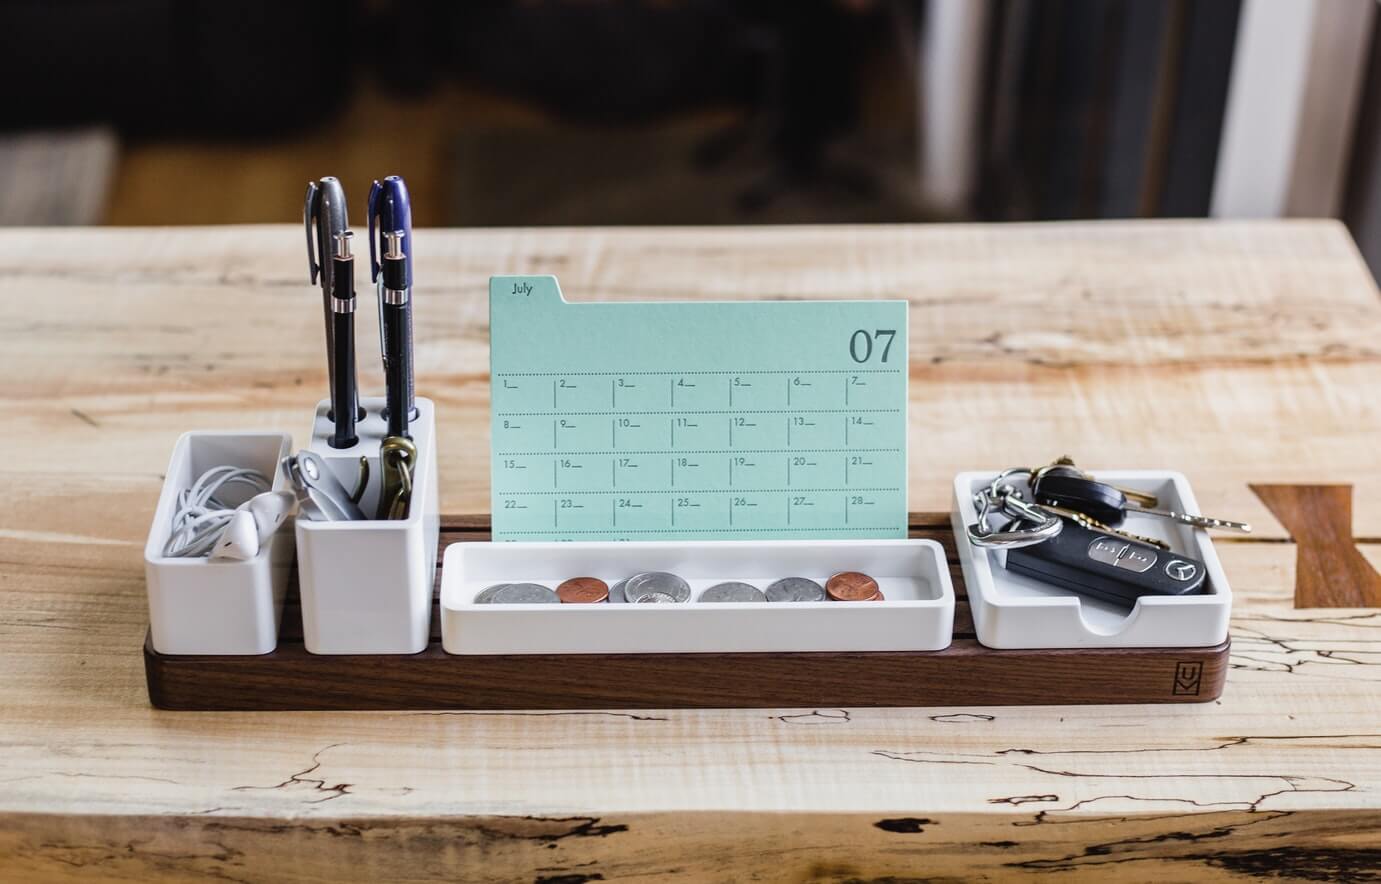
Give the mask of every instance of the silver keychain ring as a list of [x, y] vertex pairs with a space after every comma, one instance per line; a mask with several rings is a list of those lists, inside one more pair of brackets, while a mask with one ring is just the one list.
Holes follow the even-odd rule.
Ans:
[[1046, 516], [1043, 521], [1034, 527], [1008, 531], [996, 531], [985, 533], [979, 533], [977, 524], [968, 526], [967, 531], [968, 538], [973, 545], [985, 548], [1008, 549], [1018, 548], [1038, 544], [1057, 536], [1063, 528], [1063, 520], [1054, 516]]
[[[1057, 536], [1063, 529], [1063, 521], [1059, 516], [1026, 502], [1007, 481], [1010, 477], [1020, 474], [1030, 475], [1030, 470], [1016, 468], [1003, 471], [991, 481], [986, 489], [975, 494], [975, 503], [978, 513], [975, 523], [967, 526], [966, 533], [972, 545], [985, 548], [1011, 549], [1039, 544]], [[995, 508], [1019, 524], [1030, 526], [992, 532], [988, 527], [988, 519]]]

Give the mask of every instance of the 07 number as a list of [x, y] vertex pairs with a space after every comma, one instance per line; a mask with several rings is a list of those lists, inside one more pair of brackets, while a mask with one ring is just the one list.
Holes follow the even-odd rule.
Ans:
[[886, 363], [896, 334], [896, 329], [877, 329], [870, 334], [867, 330], [859, 329], [852, 334], [849, 344], [850, 355], [855, 362], [860, 363], [868, 362], [874, 353], [875, 343], [881, 347], [880, 362]]

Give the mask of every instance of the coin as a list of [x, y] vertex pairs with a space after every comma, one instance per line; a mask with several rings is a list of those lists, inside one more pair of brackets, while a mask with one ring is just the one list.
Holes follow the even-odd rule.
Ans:
[[608, 601], [611, 603], [623, 603], [627, 601], [624, 590], [627, 579], [619, 581], [610, 588]]
[[509, 585], [508, 583], [499, 583], [487, 587], [479, 592], [474, 599], [474, 603], [479, 604], [491, 603], [493, 595], [499, 590]]
[[487, 601], [493, 604], [518, 604], [555, 603], [559, 601], [557, 594], [548, 587], [533, 583], [514, 583], [500, 586]]
[[776, 581], [768, 586], [766, 593], [767, 600], [771, 602], [811, 602], [822, 601], [827, 598], [825, 590], [816, 582], [807, 578], [795, 577], [788, 577]]
[[627, 601], [635, 603], [642, 601], [642, 596], [654, 593], [662, 593], [670, 596], [673, 602], [689, 602], [691, 593], [689, 584], [679, 576], [668, 572], [643, 572], [628, 578], [624, 587], [624, 594]]
[[637, 603], [676, 603], [678, 600], [668, 593], [653, 591], [640, 596], [637, 600]]
[[763, 592], [750, 584], [733, 581], [716, 584], [706, 589], [699, 597], [697, 601], [713, 603], [726, 602], [763, 602], [767, 600]]
[[826, 592], [831, 599], [838, 601], [869, 601], [879, 594], [879, 587], [876, 580], [864, 573], [853, 571], [836, 573], [825, 583]]
[[591, 577], [579, 577], [566, 580], [557, 587], [556, 593], [562, 603], [598, 603], [606, 601], [609, 597], [609, 588], [604, 581]]

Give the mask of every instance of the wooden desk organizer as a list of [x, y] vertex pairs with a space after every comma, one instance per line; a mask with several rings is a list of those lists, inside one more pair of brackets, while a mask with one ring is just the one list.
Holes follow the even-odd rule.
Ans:
[[[454, 656], [442, 651], [438, 616], [432, 616], [432, 639], [424, 651], [411, 655], [313, 655], [305, 650], [296, 588], [290, 586], [277, 650], [258, 656], [159, 655], [146, 639], [144, 653], [149, 696], [154, 707], [176, 710], [595, 709], [620, 708], [1048, 705], [1206, 702], [1220, 697], [1225, 682], [1229, 643], [1203, 648], [992, 650], [976, 642], [947, 514], [912, 514], [911, 536], [935, 539], [944, 545], [958, 599], [952, 645], [935, 652], [714, 653]], [[439, 545], [489, 539], [488, 516], [443, 516]]]

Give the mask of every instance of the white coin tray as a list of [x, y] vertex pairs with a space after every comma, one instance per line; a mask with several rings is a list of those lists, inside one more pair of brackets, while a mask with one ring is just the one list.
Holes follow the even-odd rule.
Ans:
[[[465, 655], [693, 652], [860, 651], [927, 651], [945, 649], [951, 642], [955, 597], [942, 546], [932, 540], [914, 540], [457, 543], [446, 548], [442, 570], [441, 607], [443, 646], [447, 653]], [[691, 601], [685, 603], [639, 604], [612, 602], [593, 604], [475, 604], [475, 596], [486, 587], [501, 582], [535, 582], [554, 589], [567, 578], [592, 575], [611, 585], [644, 571], [668, 571], [683, 577], [692, 587]], [[798, 575], [822, 583], [840, 571], [861, 571], [877, 579], [884, 602], [708, 603], [696, 601], [705, 588], [724, 581], [743, 581], [763, 589], [779, 578]]]
[[[1175, 647], [1206, 647], [1221, 644], [1227, 637], [1232, 594], [1208, 532], [1161, 518], [1129, 514], [1124, 527], [1130, 532], [1167, 541], [1173, 549], [1203, 561], [1208, 569], [1205, 587], [1201, 594], [1180, 597], [1144, 596], [1130, 610], [1034, 580], [1005, 570], [1005, 551], [978, 547], [969, 542], [966, 527], [977, 519], [974, 494], [989, 484], [996, 472], [963, 472], [955, 478], [952, 518], [957, 550], [978, 639], [985, 646], [1000, 649]], [[1179, 472], [1146, 470], [1110, 470], [1093, 473], [1100, 480], [1157, 495], [1163, 508], [1192, 513], [1201, 513], [1186, 477]], [[1018, 480], [1018, 488], [1029, 490]]]

